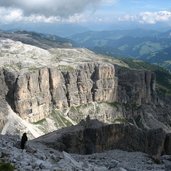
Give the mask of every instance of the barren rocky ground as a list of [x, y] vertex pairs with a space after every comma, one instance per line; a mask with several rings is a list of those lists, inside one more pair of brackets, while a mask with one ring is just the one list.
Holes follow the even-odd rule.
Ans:
[[69, 154], [65, 152], [61, 152], [57, 151], [39, 143], [33, 142], [28, 142], [27, 145], [26, 150], [21, 150], [18, 145], [20, 140], [18, 136], [5, 135], [1, 135], [0, 138], [1, 143], [0, 146], [0, 161], [10, 162], [14, 166], [17, 171], [31, 171], [35, 170], [52, 171], [76, 171], [74, 170], [83, 171], [148, 171], [146, 170], [155, 171], [171, 171], [171, 156], [162, 156], [160, 164], [156, 164], [149, 155], [139, 152], [128, 152], [120, 150], [113, 150], [102, 153], [97, 153], [90, 155], [85, 155]]

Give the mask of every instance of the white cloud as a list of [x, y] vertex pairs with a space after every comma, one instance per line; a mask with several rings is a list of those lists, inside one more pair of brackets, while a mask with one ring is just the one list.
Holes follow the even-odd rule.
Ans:
[[23, 14], [21, 10], [17, 9], [10, 9], [12, 8], [8, 9], [4, 8], [0, 8], [0, 14], [1, 22], [3, 19], [3, 22], [7, 22], [20, 21], [23, 19]]
[[140, 18], [140, 22], [143, 23], [156, 24], [154, 23], [161, 22], [166, 22], [171, 20], [171, 12], [169, 11], [161, 11], [157, 12], [146, 12], [140, 13], [139, 18]]
[[121, 21], [134, 21], [138, 18], [137, 17], [136, 15], [131, 15], [128, 14], [118, 17], [118, 20]]
[[[115, 13], [115, 11], [107, 10], [109, 6], [110, 7], [116, 4], [120, 0], [30, 0], [26, 1], [22, 0], [0, 0], [0, 23], [25, 22], [30, 22], [34, 23], [41, 22], [50, 23], [67, 22], [71, 23], [90, 22], [97, 22], [110, 23], [116, 21], [116, 17], [120, 21], [136, 22], [143, 23], [154, 24], [158, 22], [167, 22], [171, 21], [171, 11], [162, 11], [152, 12], [148, 11], [133, 15], [129, 14], [123, 15]], [[97, 7], [101, 10], [98, 11], [94, 10], [98, 8]], [[134, 1], [138, 3], [138, 0]]]
[[19, 9], [23, 11], [24, 15], [30, 16], [31, 15], [43, 15], [47, 17], [52, 16], [68, 17], [78, 13], [80, 13], [86, 9], [87, 8], [95, 8], [99, 3], [103, 1], [104, 0], [6, 0], [2, 1], [2, 0], [0, 2], [0, 7], [11, 8]]
[[26, 1], [22, 0], [6, 0], [4, 1], [0, 1], [0, 23], [4, 23], [23, 22], [30, 22], [34, 23], [39, 22], [52, 23], [65, 22], [76, 23], [81, 22], [85, 22], [89, 20], [93, 20], [92, 14], [94, 14], [94, 13], [99, 6], [100, 9], [99, 3], [103, 4], [110, 3], [113, 1], [118, 1], [116, 0], [30, 0]]
[[170, 22], [171, 20], [171, 11], [160, 11], [156, 12], [142, 12], [136, 15], [124, 15], [120, 17], [118, 17], [118, 20], [121, 21], [133, 21], [141, 23], [154, 24], [155, 24], [159, 22]]
[[34, 14], [27, 16], [25, 16], [22, 10], [11, 8], [5, 9], [7, 8], [1, 7], [0, 8], [0, 22], [3, 23], [23, 22], [37, 23], [41, 22], [40, 23], [73, 23], [86, 22], [89, 18], [89, 16], [84, 14], [75, 14], [66, 18], [65, 18], [58, 16], [46, 16], [42, 15]]

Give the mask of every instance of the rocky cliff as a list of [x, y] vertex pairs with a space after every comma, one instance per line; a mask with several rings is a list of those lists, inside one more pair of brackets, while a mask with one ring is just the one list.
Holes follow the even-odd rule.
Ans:
[[7, 87], [5, 83], [5, 80], [4, 75], [2, 70], [0, 70], [0, 130], [2, 130], [6, 122], [6, 117], [4, 116], [8, 114], [7, 108], [6, 99], [6, 97], [5, 99], [7, 91]]
[[4, 69], [4, 75], [8, 91], [6, 99], [10, 104], [14, 111], [20, 115], [24, 119], [28, 120], [32, 122], [36, 122], [45, 118], [51, 113], [53, 109], [64, 109], [72, 107], [77, 106], [88, 104], [93, 102], [106, 103], [112, 103], [117, 102], [123, 104], [131, 104], [140, 106], [141, 104], [148, 103], [152, 103], [154, 98], [155, 88], [155, 78], [154, 74], [148, 71], [138, 71], [117, 69], [117, 75], [115, 70], [115, 66], [109, 63], [100, 63], [90, 62], [88, 63], [80, 64], [77, 68], [72, 70], [67, 71], [61, 71], [56, 67], [51, 68], [45, 67], [24, 73], [17, 73]]
[[[6, 109], [8, 113], [9, 105], [15, 113], [25, 120], [35, 124], [45, 133], [61, 127], [77, 123], [88, 115], [92, 118], [96, 118], [107, 123], [124, 122], [130, 122], [140, 127], [153, 128], [162, 127], [166, 130], [169, 130], [171, 121], [169, 111], [162, 101], [158, 102], [155, 89], [155, 75], [152, 71], [138, 70], [133, 70], [121, 61], [104, 57], [93, 53], [84, 49], [75, 49], [59, 48], [46, 50], [33, 46], [10, 40], [0, 40], [2, 45], [1, 50], [2, 52], [0, 58], [2, 59], [0, 62], [1, 70], [0, 79], [2, 80], [0, 96], [2, 100], [2, 105], [1, 110], [4, 115]], [[167, 116], [167, 121], [162, 113], [166, 108]], [[1, 128], [5, 124], [2, 120]]]
[[97, 120], [92, 120], [86, 119], [86, 121], [82, 120], [78, 125], [66, 128], [61, 129], [45, 135], [32, 141], [35, 142], [40, 142], [52, 148], [62, 151], [66, 151], [70, 153], [88, 154], [104, 152], [104, 151], [116, 149], [121, 149], [127, 151], [140, 151], [148, 154], [156, 159], [159, 159], [162, 153], [166, 152], [166, 153], [170, 152], [166, 149], [170, 146], [170, 142], [165, 144], [166, 137], [166, 133], [161, 129], [150, 129], [152, 130], [139, 129], [132, 125], [128, 124], [112, 124], [106, 125], [101, 122]]

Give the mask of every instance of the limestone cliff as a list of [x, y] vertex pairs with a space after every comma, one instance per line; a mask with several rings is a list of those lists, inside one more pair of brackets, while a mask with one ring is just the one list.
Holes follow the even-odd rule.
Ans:
[[75, 106], [78, 106], [91, 103], [92, 102], [105, 102], [109, 103], [116, 102], [126, 104], [133, 104], [140, 105], [146, 103], [152, 103], [153, 97], [155, 90], [154, 86], [155, 82], [155, 78], [152, 72], [146, 71], [137, 71], [117, 69], [119, 73], [115, 74], [115, 66], [109, 63], [97, 63], [94, 62], [90, 63], [79, 64], [77, 68], [70, 71], [61, 71], [57, 68], [50, 68], [46, 67], [38, 69], [24, 73], [14, 73], [4, 69], [4, 75], [8, 89], [8, 94], [7, 99], [15, 112], [19, 114], [22, 118], [28, 120], [32, 122], [36, 122], [45, 118], [51, 113], [53, 109], [64, 109]]
[[[169, 105], [163, 105], [165, 101], [159, 101], [156, 94], [155, 87], [155, 75], [152, 71], [138, 70], [134, 70], [130, 68], [125, 64], [119, 60], [103, 57], [85, 49], [73, 49], [61, 48], [46, 50], [10, 40], [0, 40], [2, 45], [1, 50], [2, 51], [0, 63], [1, 68], [0, 73], [0, 81], [2, 82], [0, 92], [0, 97], [2, 102], [1, 113], [5, 114], [5, 109], [8, 115], [7, 107], [8, 105], [23, 119], [35, 124], [45, 133], [61, 127], [77, 123], [88, 115], [92, 118], [96, 118], [107, 123], [124, 122], [130, 122], [139, 127], [152, 128], [161, 127], [168, 131], [171, 123]], [[3, 117], [1, 128], [5, 124], [4, 117]], [[163, 110], [166, 114], [162, 114]]]

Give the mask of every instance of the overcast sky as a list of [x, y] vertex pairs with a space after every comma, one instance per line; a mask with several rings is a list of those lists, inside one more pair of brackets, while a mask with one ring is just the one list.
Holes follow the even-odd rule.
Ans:
[[27, 0], [0, 0], [0, 23], [16, 23], [14, 22], [37, 23], [41, 22], [50, 23], [86, 23], [90, 22], [101, 23], [127, 22], [136, 22], [142, 24], [146, 23], [151, 24], [155, 24], [159, 22], [167, 23], [171, 23], [171, 0]]

